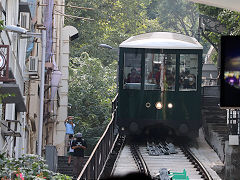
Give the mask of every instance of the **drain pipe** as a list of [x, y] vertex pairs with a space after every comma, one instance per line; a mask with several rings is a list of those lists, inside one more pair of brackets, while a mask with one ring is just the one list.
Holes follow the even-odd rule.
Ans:
[[40, 93], [40, 109], [39, 122], [38, 135], [38, 139], [37, 154], [41, 156], [42, 154], [42, 142], [43, 126], [43, 122], [44, 104], [44, 93], [45, 75], [45, 62], [46, 44], [46, 30], [44, 29], [41, 34], [42, 47], [42, 51], [41, 64], [42, 62], [41, 71], [41, 76]]

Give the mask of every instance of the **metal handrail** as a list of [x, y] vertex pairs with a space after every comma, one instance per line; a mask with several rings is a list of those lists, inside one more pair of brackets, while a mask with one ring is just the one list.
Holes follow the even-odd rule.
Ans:
[[117, 100], [118, 94], [117, 94], [112, 102], [112, 118], [108, 125], [107, 126], [103, 134], [96, 145], [89, 158], [82, 170], [77, 179], [79, 180], [82, 179], [98, 179], [104, 167], [113, 145], [115, 138], [116, 138], [114, 134], [115, 123], [117, 116]]

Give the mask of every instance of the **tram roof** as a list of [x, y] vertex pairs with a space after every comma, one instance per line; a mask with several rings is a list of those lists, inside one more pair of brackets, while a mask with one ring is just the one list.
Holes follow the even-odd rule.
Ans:
[[131, 48], [140, 48], [159, 49], [203, 49], [202, 45], [198, 42], [195, 38], [180, 34], [176, 33], [166, 32], [154, 32], [150, 33], [142, 34], [131, 37], [120, 44], [120, 47]]

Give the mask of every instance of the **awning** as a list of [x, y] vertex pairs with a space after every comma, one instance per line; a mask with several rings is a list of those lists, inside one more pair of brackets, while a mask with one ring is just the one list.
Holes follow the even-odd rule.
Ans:
[[237, 11], [240, 12], [240, 1], [238, 0], [189, 0], [196, 3], [205, 4], [209, 6], [212, 6], [221, 8], [225, 8], [233, 11]]
[[18, 85], [16, 84], [10, 84], [12, 83], [6, 84], [7, 83], [3, 84], [0, 84], [0, 94], [4, 94], [8, 93], [13, 94], [16, 96], [12, 96], [4, 98], [2, 102], [5, 103], [15, 103], [16, 105], [16, 111], [19, 112], [26, 112], [26, 107], [23, 97], [21, 93]]

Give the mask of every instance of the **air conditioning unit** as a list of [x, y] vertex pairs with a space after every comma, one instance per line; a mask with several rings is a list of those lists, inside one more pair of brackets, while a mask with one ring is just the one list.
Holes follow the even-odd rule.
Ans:
[[29, 72], [37, 72], [38, 70], [38, 57], [34, 56], [30, 56], [29, 59]]
[[26, 12], [20, 12], [20, 24], [19, 22], [20, 26], [21, 27], [29, 30], [30, 28], [30, 13]]

